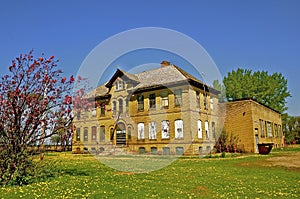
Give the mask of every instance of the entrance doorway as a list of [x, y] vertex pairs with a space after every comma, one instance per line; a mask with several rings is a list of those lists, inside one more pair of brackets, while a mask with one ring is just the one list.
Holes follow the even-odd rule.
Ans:
[[255, 141], [256, 153], [260, 152], [258, 150], [259, 137], [258, 136], [258, 128], [255, 128]]
[[126, 145], [126, 128], [124, 124], [125, 123], [119, 123], [117, 124], [116, 133], [116, 145]]

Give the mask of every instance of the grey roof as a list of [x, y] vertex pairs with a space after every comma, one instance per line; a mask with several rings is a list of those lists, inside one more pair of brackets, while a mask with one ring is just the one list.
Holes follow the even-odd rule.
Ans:
[[141, 82], [133, 89], [138, 89], [142, 88], [155, 86], [160, 85], [167, 85], [181, 81], [187, 81], [187, 79], [182, 73], [178, 71], [174, 65], [168, 65], [170, 66], [166, 66], [159, 68], [143, 72], [135, 74], [139, 80]]
[[126, 72], [120, 69], [118, 69], [111, 79], [107, 83], [100, 86], [91, 94], [97, 94], [97, 96], [101, 96], [106, 94], [109, 92], [109, 88], [113, 85], [113, 83], [118, 76], [122, 76], [124, 75], [128, 78], [136, 82], [136, 86], [132, 90], [136, 91], [155, 87], [164, 86], [166, 87], [180, 82], [181, 83], [186, 81], [186, 83], [193, 83], [197, 85], [197, 87], [203, 88], [204, 87], [208, 88], [210, 92], [219, 93], [219, 91], [207, 86], [203, 82], [196, 78], [177, 66], [170, 64], [172, 65], [165, 66], [158, 68], [146, 71], [140, 73], [132, 74]]

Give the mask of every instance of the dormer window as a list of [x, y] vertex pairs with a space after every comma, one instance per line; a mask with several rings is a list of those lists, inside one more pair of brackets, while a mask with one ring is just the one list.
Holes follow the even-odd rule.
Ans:
[[115, 90], [117, 91], [126, 89], [125, 88], [125, 85], [123, 80], [121, 79], [120, 79], [116, 82], [115, 86]]

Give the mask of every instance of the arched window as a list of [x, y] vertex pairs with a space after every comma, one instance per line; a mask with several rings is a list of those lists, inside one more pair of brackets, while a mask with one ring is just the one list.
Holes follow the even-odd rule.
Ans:
[[95, 141], [96, 141], [96, 137], [97, 127], [96, 126], [92, 126], [92, 140]]
[[144, 123], [138, 123], [138, 139], [145, 139], [144, 127]]
[[104, 142], [105, 140], [105, 126], [100, 126], [100, 142]]
[[183, 120], [176, 120], [175, 123], [175, 139], [183, 139], [184, 137], [183, 124]]
[[119, 106], [119, 113], [123, 113], [123, 100], [121, 99], [118, 100]]
[[170, 136], [169, 121], [167, 120], [163, 120], [162, 123], [162, 139], [169, 139], [170, 137]]
[[198, 128], [198, 138], [201, 139], [203, 138], [202, 133], [202, 121], [200, 120], [198, 120], [198, 126], [197, 124]]
[[205, 127], [206, 139], [209, 139], [210, 138], [209, 129], [209, 125], [208, 121], [205, 121]]
[[116, 101], [113, 101], [112, 104], [112, 109], [115, 113], [117, 107], [116, 106]]
[[150, 122], [149, 125], [149, 139], [156, 139], [156, 122]]

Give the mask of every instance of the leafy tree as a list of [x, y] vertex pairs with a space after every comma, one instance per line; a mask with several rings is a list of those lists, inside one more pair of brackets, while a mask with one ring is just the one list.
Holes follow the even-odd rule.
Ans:
[[44, 55], [38, 58], [34, 58], [32, 51], [29, 54], [21, 55], [14, 60], [9, 68], [9, 73], [0, 78], [0, 176], [0, 184], [21, 184], [28, 183], [29, 177], [33, 173], [34, 163], [29, 153], [34, 146], [43, 145], [44, 139], [53, 135], [60, 131], [66, 131], [70, 128], [71, 114], [72, 98], [70, 95], [72, 85], [74, 81], [73, 76], [69, 79], [62, 77], [62, 71], [57, 68], [58, 60], [54, 60], [54, 56], [45, 59]]
[[283, 130], [285, 137], [286, 144], [287, 143], [289, 144], [294, 143], [300, 143], [300, 116], [290, 116], [286, 114], [284, 114], [282, 115], [283, 125]]
[[218, 80], [214, 80], [213, 83], [213, 88], [221, 92], [218, 96], [219, 100], [219, 102], [225, 102], [227, 101], [226, 96], [226, 89], [224, 85], [220, 83], [219, 82]]
[[281, 73], [274, 73], [270, 75], [267, 71], [260, 71], [252, 72], [252, 70], [248, 70], [239, 68], [228, 73], [224, 78], [223, 82], [226, 88], [226, 94], [228, 100], [233, 100], [245, 98], [251, 98], [255, 99], [259, 102], [273, 109], [282, 113], [287, 110], [286, 103], [286, 99], [291, 96], [287, 86], [287, 81]]

